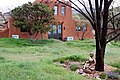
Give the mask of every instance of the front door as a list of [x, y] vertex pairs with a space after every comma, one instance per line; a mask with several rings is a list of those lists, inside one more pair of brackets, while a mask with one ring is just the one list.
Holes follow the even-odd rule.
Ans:
[[58, 25], [52, 25], [52, 31], [49, 31], [48, 34], [48, 38], [52, 38], [62, 40], [62, 25], [60, 24]]

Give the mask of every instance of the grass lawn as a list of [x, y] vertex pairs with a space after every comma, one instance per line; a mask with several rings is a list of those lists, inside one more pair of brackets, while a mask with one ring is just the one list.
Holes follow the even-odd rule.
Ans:
[[[0, 41], [0, 80], [90, 80], [74, 72], [66, 70], [62, 67], [53, 63], [53, 60], [63, 57], [68, 57], [72, 55], [78, 55], [82, 57], [83, 59], [87, 59], [90, 51], [95, 51], [95, 44], [94, 40], [75, 41], [68, 42], [64, 42], [56, 40], [51, 39], [49, 40], [45, 40], [37, 41], [32, 43], [28, 40], [24, 39], [9, 39], [1, 38]], [[105, 63], [109, 64], [116, 67], [120, 68], [120, 58], [119, 60], [120, 54], [120, 44], [119, 42], [117, 43], [110, 43], [107, 47], [105, 59]]]

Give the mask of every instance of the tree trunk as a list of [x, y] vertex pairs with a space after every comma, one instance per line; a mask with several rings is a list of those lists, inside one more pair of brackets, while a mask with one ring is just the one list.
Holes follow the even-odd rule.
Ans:
[[44, 34], [40, 33], [42, 41], [44, 39], [43, 35]]
[[[95, 32], [98, 32], [94, 34], [96, 34], [96, 63], [95, 70], [100, 71], [104, 71], [104, 59], [106, 44], [106, 38], [107, 32], [107, 28], [108, 24], [107, 26], [108, 22], [108, 14], [109, 6], [107, 5], [108, 1], [106, 0], [104, 0], [104, 4], [103, 17], [103, 21], [101, 22], [99, 18], [100, 18], [100, 16], [99, 7], [98, 10], [99, 16], [96, 11], [97, 19], [97, 29], [95, 30], [99, 30]], [[100, 24], [101, 26], [99, 26]], [[102, 22], [102, 25], [101, 24]]]
[[37, 40], [38, 32], [38, 30], [35, 35], [34, 41], [35, 40]]
[[33, 38], [32, 40], [32, 35], [30, 35], [30, 39], [32, 42]]
[[77, 32], [77, 36], [80, 41], [79, 32]]
[[104, 45], [101, 43], [100, 42], [100, 41], [97, 37], [96, 40], [96, 61], [95, 70], [98, 71], [104, 71], [104, 57], [105, 49], [106, 45]]
[[[96, 61], [95, 70], [98, 71], [104, 71], [104, 57], [106, 45], [106, 40], [105, 36], [102, 35], [106, 35], [106, 32], [102, 33], [101, 34], [101, 29], [100, 32], [96, 32], [95, 35], [96, 33]], [[98, 29], [98, 31], [99, 31], [99, 30]]]
[[85, 32], [82, 32], [82, 35], [81, 40], [84, 40], [84, 36]]

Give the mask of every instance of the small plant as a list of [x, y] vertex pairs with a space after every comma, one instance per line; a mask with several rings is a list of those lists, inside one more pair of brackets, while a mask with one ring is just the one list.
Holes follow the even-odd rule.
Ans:
[[5, 58], [4, 57], [0, 57], [0, 60], [4, 60]]
[[108, 78], [115, 79], [119, 79], [120, 77], [119, 78], [119, 73], [115, 72], [109, 72], [108, 74]]
[[0, 63], [4, 63], [6, 61], [4, 57], [0, 57]]
[[107, 74], [103, 72], [103, 73], [100, 74], [100, 78], [103, 79], [107, 79], [108, 78]]
[[72, 64], [71, 66], [70, 64], [70, 70], [72, 71], [76, 71], [77, 69], [77, 65], [76, 64]]
[[65, 61], [65, 59], [61, 58], [60, 61], [60, 63], [64, 63]]
[[73, 56], [64, 57], [53, 60], [53, 62], [57, 62], [64, 63], [66, 61], [86, 61], [86, 58], [79, 55], [80, 56], [76, 55], [71, 55]]
[[52, 53], [54, 54], [59, 54], [61, 53], [56, 51], [54, 52]]
[[19, 64], [18, 66], [21, 68], [25, 66], [24, 64]]
[[85, 59], [84, 57], [79, 55], [80, 56], [76, 55], [73, 55], [66, 58], [71, 61], [86, 61], [86, 57]]
[[114, 72], [118, 72], [120, 75], [120, 69], [116, 69], [115, 71], [114, 69]]

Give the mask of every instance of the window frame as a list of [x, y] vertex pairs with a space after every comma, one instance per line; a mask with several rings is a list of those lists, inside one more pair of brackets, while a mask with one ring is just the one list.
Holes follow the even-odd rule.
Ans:
[[58, 5], [54, 5], [54, 15], [58, 15]]
[[80, 26], [76, 26], [76, 31], [81, 31], [81, 27]]
[[[66, 7], [65, 6], [61, 6], [61, 15], [63, 16], [67, 15], [65, 14], [66, 10]], [[64, 10], [63, 11], [63, 9], [64, 9]]]

